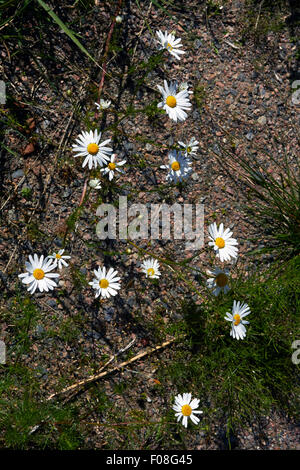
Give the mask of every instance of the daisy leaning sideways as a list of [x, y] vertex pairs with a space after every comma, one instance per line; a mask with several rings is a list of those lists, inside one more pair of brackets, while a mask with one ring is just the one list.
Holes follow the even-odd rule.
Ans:
[[199, 143], [193, 136], [187, 144], [183, 143], [185, 142], [179, 141], [178, 140], [178, 144], [182, 147], [182, 150], [180, 151], [184, 152], [184, 155], [187, 156], [193, 156], [197, 154], [197, 151], [199, 147], [198, 145]]
[[173, 33], [168, 34], [167, 30], [164, 33], [160, 30], [155, 32], [158, 37], [159, 41], [159, 50], [165, 49], [173, 56], [177, 59], [179, 60], [181, 59], [180, 55], [185, 53], [186, 52], [180, 49], [182, 47], [181, 40], [180, 38], [176, 39]]
[[68, 265], [68, 263], [64, 260], [69, 259], [72, 257], [65, 255], [63, 257], [63, 254], [65, 250], [63, 248], [56, 253], [54, 253], [47, 258], [52, 259], [53, 259], [55, 267], [58, 266], [59, 269], [61, 270], [63, 266], [67, 267]]
[[183, 426], [187, 427], [188, 421], [189, 416], [194, 424], [199, 424], [199, 419], [195, 414], [202, 414], [204, 411], [197, 410], [200, 400], [196, 398], [192, 400], [191, 393], [185, 393], [182, 395], [178, 394], [175, 398], [175, 405], [173, 405], [173, 409], [176, 413], [175, 414], [178, 422], [182, 417], [182, 422]]
[[100, 103], [95, 102], [95, 106], [96, 105], [98, 110], [104, 110], [109, 108], [111, 104], [111, 101], [110, 100], [106, 100], [100, 99]]
[[96, 290], [96, 294], [95, 299], [100, 295], [104, 298], [108, 298], [111, 296], [115, 296], [120, 288], [120, 277], [116, 277], [117, 273], [112, 267], [106, 273], [106, 267], [100, 268], [99, 266], [98, 270], [94, 270], [95, 277], [92, 282], [88, 283]]
[[228, 285], [229, 276], [229, 272], [227, 269], [223, 270], [219, 268], [215, 268], [213, 271], [207, 270], [207, 273], [212, 277], [207, 280], [207, 288], [212, 289], [212, 293], [216, 296], [218, 296], [220, 292], [223, 292], [225, 295], [230, 289]]
[[23, 273], [17, 276], [22, 280], [22, 283], [29, 286], [27, 290], [32, 294], [34, 293], [37, 288], [38, 288], [40, 292], [46, 291], [53, 290], [57, 285], [53, 278], [58, 278], [60, 274], [56, 273], [50, 273], [56, 266], [53, 262], [53, 260], [48, 258], [48, 256], [45, 260], [43, 255], [39, 258], [37, 254], [32, 255], [34, 256], [29, 255], [29, 262], [25, 262], [27, 272]]
[[173, 150], [168, 153], [169, 160], [169, 164], [160, 166], [161, 169], [165, 169], [170, 170], [166, 177], [166, 180], [174, 183], [181, 182], [189, 177], [189, 176], [192, 171], [191, 167], [192, 163], [189, 158], [183, 155], [180, 151]]
[[118, 163], [115, 161], [116, 157], [116, 154], [113, 154], [110, 159], [110, 161], [105, 168], [104, 168], [99, 171], [104, 173], [102, 174], [108, 174], [110, 182], [113, 179], [115, 172], [124, 173], [124, 170], [120, 169], [122, 168], [117, 168], [123, 166], [126, 162], [126, 160], [122, 160], [122, 161]]
[[100, 179], [91, 179], [89, 182], [89, 186], [94, 189], [101, 189], [101, 183]]
[[188, 89], [190, 85], [189, 86], [188, 82], [182, 82], [178, 87], [178, 91], [183, 91], [183, 90], [187, 91], [188, 94], [193, 94], [193, 91], [189, 91]]
[[157, 260], [153, 258], [150, 258], [146, 260], [141, 264], [142, 271], [146, 274], [146, 277], [153, 279], [158, 278], [161, 274], [159, 270], [160, 266]]
[[236, 258], [238, 253], [238, 248], [235, 246], [238, 245], [237, 240], [231, 237], [232, 233], [228, 227], [225, 231], [223, 223], [221, 223], [218, 229], [215, 222], [212, 224], [210, 224], [208, 230], [209, 230], [210, 240], [209, 245], [214, 247], [214, 250], [217, 251], [216, 256], [219, 257], [221, 262], [230, 260], [232, 258]]
[[76, 154], [75, 157], [83, 156], [85, 158], [81, 167], [85, 167], [88, 163], [89, 170], [93, 168], [93, 164], [96, 169], [98, 165], [102, 167], [110, 157], [111, 153], [113, 152], [112, 148], [106, 146], [110, 141], [112, 139], [108, 139], [101, 143], [100, 142], [101, 137], [101, 133], [96, 130], [94, 132], [92, 131], [87, 132], [83, 131], [76, 140], [76, 144], [72, 144], [73, 150]]
[[164, 109], [170, 118], [176, 122], [179, 121], [183, 121], [187, 118], [187, 114], [184, 110], [189, 110], [192, 106], [189, 100], [189, 94], [187, 90], [182, 90], [177, 93], [177, 82], [170, 82], [170, 87], [165, 79], [164, 82], [164, 87], [157, 85], [159, 90], [162, 95], [163, 101], [157, 104], [157, 106]]
[[232, 313], [226, 312], [225, 320], [232, 322], [232, 328], [230, 334], [233, 338], [240, 339], [244, 339], [246, 335], [246, 329], [244, 325], [250, 323], [242, 318], [245, 317], [251, 313], [249, 306], [245, 303], [242, 303], [234, 301], [232, 309]]

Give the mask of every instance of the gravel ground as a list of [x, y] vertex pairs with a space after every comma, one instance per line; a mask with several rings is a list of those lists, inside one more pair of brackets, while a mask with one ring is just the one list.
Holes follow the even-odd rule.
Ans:
[[[23, 272], [25, 259], [33, 252], [48, 254], [63, 246], [63, 237], [67, 234], [66, 252], [73, 258], [60, 280], [61, 294], [36, 294], [36, 301], [41, 310], [41, 318], [32, 337], [34, 346], [23, 361], [37, 370], [42, 382], [41, 395], [45, 397], [56, 390], [60, 378], [70, 383], [86, 377], [109, 357], [135, 338], [132, 354], [159, 343], [150, 326], [156, 321], [157, 311], [163, 311], [165, 325], [177, 319], [180, 299], [190, 294], [187, 287], [174, 281], [171, 270], [165, 269], [160, 283], [149, 287], [140, 270], [141, 260], [133, 246], [114, 240], [99, 241], [95, 233], [97, 198], [97, 191], [91, 192], [73, 233], [66, 232], [66, 221], [79, 204], [88, 172], [72, 154], [71, 145], [84, 127], [74, 105], [86, 116], [95, 112], [94, 102], [99, 82], [99, 71], [89, 65], [66, 39], [64, 34], [53, 28], [53, 36], [44, 40], [45, 55], [40, 55], [35, 20], [27, 23], [26, 43], [32, 53], [11, 55], [13, 44], [9, 39], [1, 51], [1, 69], [13, 99], [8, 105], [23, 124], [18, 133], [15, 127], [6, 129], [4, 143], [12, 152], [1, 151], [2, 171], [0, 261], [1, 278], [6, 297], [2, 304], [4, 310], [14, 302], [17, 274]], [[200, 203], [205, 205], [205, 224], [221, 220], [232, 229], [240, 244], [239, 264], [252, 268], [245, 254], [258, 246], [260, 231], [241, 210], [247, 199], [247, 192], [236, 171], [235, 179], [221, 149], [234, 141], [237, 155], [254, 154], [273, 173], [277, 170], [262, 150], [280, 162], [285, 151], [292, 166], [298, 150], [297, 127], [300, 121], [298, 105], [292, 102], [291, 85], [297, 77], [299, 43], [291, 40], [296, 34], [291, 11], [283, 9], [284, 27], [278, 31], [271, 31], [260, 37], [245, 31], [248, 5], [242, 1], [227, 1], [217, 15], [205, 15], [204, 2], [191, 2], [181, 10], [179, 25], [157, 9], [137, 8], [135, 2], [126, 1], [122, 10], [123, 22], [120, 31], [121, 53], [112, 52], [102, 96], [112, 101], [112, 109], [102, 115], [99, 125], [102, 130], [115, 123], [116, 111], [124, 111], [130, 102], [138, 109], [158, 99], [157, 86], [165, 78], [188, 82], [200, 102], [192, 98], [193, 108], [185, 122], [175, 125], [165, 115], [151, 121], [144, 112], [125, 118], [116, 135], [104, 131], [104, 138], [114, 137], [114, 147], [120, 159], [127, 158], [126, 172], [116, 182], [118, 194], [130, 196], [129, 204], [136, 203]], [[262, 422], [256, 422], [232, 438], [231, 447], [238, 449], [299, 449], [299, 425], [284, 415], [272, 414]], [[153, 31], [160, 29], [174, 30], [182, 39], [186, 53], [180, 63], [170, 59], [147, 75], [146, 84], [135, 94], [129, 67], [150, 57], [156, 46], [144, 20], [143, 10]], [[165, 172], [159, 168], [166, 160], [168, 147], [194, 136], [199, 142], [199, 150], [193, 161], [193, 174], [183, 190], [157, 191], [157, 185], [164, 184]], [[115, 266], [122, 279], [122, 291], [117, 298], [97, 303], [89, 285], [77, 288], [78, 277], [92, 281], [92, 270], [103, 263]], [[95, 34], [100, 47], [97, 59], [101, 57], [110, 22], [110, 11], [99, 5], [90, 16], [83, 17], [77, 26], [88, 49], [94, 50]], [[139, 384], [152, 401], [145, 405], [155, 414], [162, 405], [153, 385], [158, 358], [149, 363], [134, 366], [141, 378]], [[186, 445], [191, 449], [221, 449], [228, 445], [220, 422], [208, 434], [201, 431]], [[153, 240], [150, 249], [159, 256], [181, 260], [192, 253], [185, 251], [183, 242]], [[67, 344], [62, 337], [48, 337], [43, 334], [77, 316], [80, 334], [75, 343]], [[12, 342], [9, 323], [0, 320], [3, 338], [8, 344]], [[92, 447], [101, 447], [101, 432], [95, 428], [90, 437]], [[204, 251], [193, 264], [205, 269], [210, 263]], [[138, 247], [149, 249], [147, 241], [138, 241]], [[171, 352], [163, 351], [160, 360], [167, 360]], [[113, 389], [115, 378], [107, 382], [108, 391]], [[91, 365], [81, 360], [84, 354], [92, 360]], [[25, 198], [26, 188], [31, 189], [31, 198]], [[134, 373], [126, 370], [121, 380]], [[110, 193], [102, 198], [109, 203]], [[122, 397], [115, 397], [123, 407]]]

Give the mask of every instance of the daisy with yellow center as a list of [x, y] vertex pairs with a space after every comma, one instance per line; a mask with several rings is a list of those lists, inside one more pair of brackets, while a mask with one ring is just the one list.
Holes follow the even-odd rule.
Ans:
[[230, 289], [228, 285], [229, 279], [229, 272], [227, 269], [223, 270], [219, 269], [220, 268], [216, 268], [212, 271], [208, 270], [207, 273], [211, 276], [207, 281], [207, 288], [212, 289], [212, 293], [216, 296], [218, 296], [220, 292], [223, 292], [225, 295]]
[[110, 141], [111, 139], [106, 140], [100, 144], [101, 132], [96, 131], [82, 132], [76, 140], [76, 144], [73, 144], [72, 146], [75, 153], [75, 157], [85, 157], [83, 162], [82, 167], [86, 167], [87, 163], [90, 170], [94, 167], [100, 166], [101, 167], [109, 160], [112, 152], [111, 148], [106, 146]]
[[87, 145], [87, 152], [91, 155], [96, 155], [98, 153], [99, 147], [96, 143], [91, 143]]
[[243, 319], [251, 313], [249, 306], [245, 303], [233, 301], [232, 313], [227, 312], [224, 320], [230, 321], [232, 326], [230, 336], [238, 340], [240, 339], [244, 339], [246, 335], [246, 329], [244, 325], [249, 324], [249, 322]]
[[185, 89], [178, 92], [177, 91], [178, 86], [177, 82], [171, 82], [169, 86], [167, 82], [168, 81], [164, 80], [164, 87], [157, 85], [159, 90], [162, 95], [163, 101], [158, 104], [157, 106], [164, 109], [170, 118], [176, 122], [179, 121], [183, 121], [187, 118], [187, 114], [184, 110], [189, 110], [192, 106], [189, 100], [189, 92]]
[[117, 162], [115, 161], [116, 157], [116, 154], [113, 154], [110, 159], [110, 161], [107, 165], [107, 167], [100, 170], [104, 174], [108, 174], [110, 182], [112, 180], [115, 174], [115, 172], [122, 173], [124, 173], [124, 170], [119, 167], [123, 166], [126, 162], [126, 160], [122, 160], [121, 162]]
[[141, 264], [142, 271], [147, 275], [145, 276], [151, 279], [154, 279], [159, 278], [159, 277], [161, 274], [159, 269], [160, 267], [159, 263], [156, 259], [152, 258], [150, 258], [146, 260]]
[[60, 271], [64, 265], [66, 268], [68, 265], [68, 264], [65, 260], [69, 259], [72, 257], [65, 255], [63, 255], [64, 251], [64, 249], [62, 249], [60, 250], [52, 255], [51, 255], [48, 257], [54, 260], [55, 267], [57, 265]]
[[167, 105], [172, 108], [175, 108], [177, 103], [176, 98], [173, 96], [168, 96], [166, 99], [166, 105]]
[[172, 170], [175, 171], [179, 171], [180, 169], [180, 163], [178, 161], [174, 161], [171, 165]]
[[104, 298], [109, 298], [110, 296], [114, 296], [118, 293], [117, 291], [121, 288], [120, 283], [120, 277], [117, 277], [117, 272], [112, 267], [107, 271], [106, 267], [100, 268], [99, 266], [98, 270], [94, 270], [95, 277], [92, 282], [88, 282], [96, 291], [95, 299], [100, 295]]
[[192, 139], [188, 142], [185, 144], [184, 142], [180, 141], [178, 141], [179, 146], [182, 147], [181, 152], [186, 156], [195, 156], [199, 147], [198, 145], [199, 143], [193, 136]]
[[167, 31], [163, 33], [160, 29], [159, 31], [156, 31], [156, 35], [158, 36], [159, 42], [158, 40], [159, 45], [158, 46], [159, 50], [165, 49], [174, 57], [178, 60], [180, 60], [180, 55], [185, 53], [185, 51], [181, 50], [182, 44], [181, 45], [181, 40], [180, 38], [176, 39], [174, 35], [171, 32], [169, 35]]
[[182, 395], [178, 394], [175, 398], [175, 403], [172, 408], [175, 412], [175, 416], [177, 417], [177, 421], [180, 421], [182, 419], [183, 426], [187, 427], [189, 417], [193, 423], [197, 425], [200, 420], [196, 415], [204, 413], [198, 409], [200, 400], [198, 399], [192, 399], [191, 393], [185, 393]]
[[29, 262], [25, 262], [26, 267], [27, 271], [23, 273], [18, 276], [24, 284], [29, 286], [27, 290], [32, 294], [36, 291], [37, 287], [40, 292], [46, 291], [53, 290], [57, 285], [53, 278], [58, 278], [59, 274], [50, 272], [57, 266], [55, 264], [48, 256], [45, 260], [43, 255], [39, 258], [37, 254], [32, 255], [34, 256], [29, 255]]
[[181, 182], [189, 177], [192, 170], [191, 166], [192, 164], [191, 160], [187, 157], [182, 155], [182, 153], [175, 150], [171, 150], [168, 155], [169, 159], [169, 165], [163, 165], [159, 168], [170, 170], [169, 171], [166, 177], [167, 181], [175, 183]]
[[232, 258], [236, 258], [238, 253], [238, 249], [237, 247], [238, 243], [236, 239], [232, 238], [232, 233], [229, 228], [225, 229], [222, 222], [218, 228], [215, 222], [208, 227], [209, 232], [209, 236], [210, 240], [209, 245], [214, 247], [214, 249], [216, 252], [216, 256], [219, 257], [221, 262], [228, 261]]

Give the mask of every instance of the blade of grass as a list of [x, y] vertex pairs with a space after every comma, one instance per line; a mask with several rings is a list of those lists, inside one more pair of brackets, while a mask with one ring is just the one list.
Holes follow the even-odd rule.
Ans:
[[87, 50], [75, 36], [73, 32], [67, 27], [53, 11], [43, 0], [37, 0], [38, 2], [45, 10], [50, 16], [57, 24], [68, 36], [83, 53], [90, 59], [100, 68], [103, 69]]

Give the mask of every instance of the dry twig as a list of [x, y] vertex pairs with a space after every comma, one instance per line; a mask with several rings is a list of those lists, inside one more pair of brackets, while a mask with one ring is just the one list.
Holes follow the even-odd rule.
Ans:
[[120, 351], [115, 355], [102, 367], [98, 373], [86, 379], [84, 379], [64, 389], [59, 392], [52, 394], [47, 398], [47, 401], [53, 400], [55, 398], [59, 395], [67, 393], [87, 386], [87, 385], [105, 377], [115, 372], [120, 370], [131, 363], [135, 362], [144, 357], [162, 349], [173, 343], [176, 339], [174, 338], [165, 342], [160, 345], [147, 350], [135, 356], [129, 360], [123, 362], [112, 369], [108, 371], [102, 372], [116, 357], [118, 355], [127, 350], [135, 341], [134, 339], [130, 344]]

